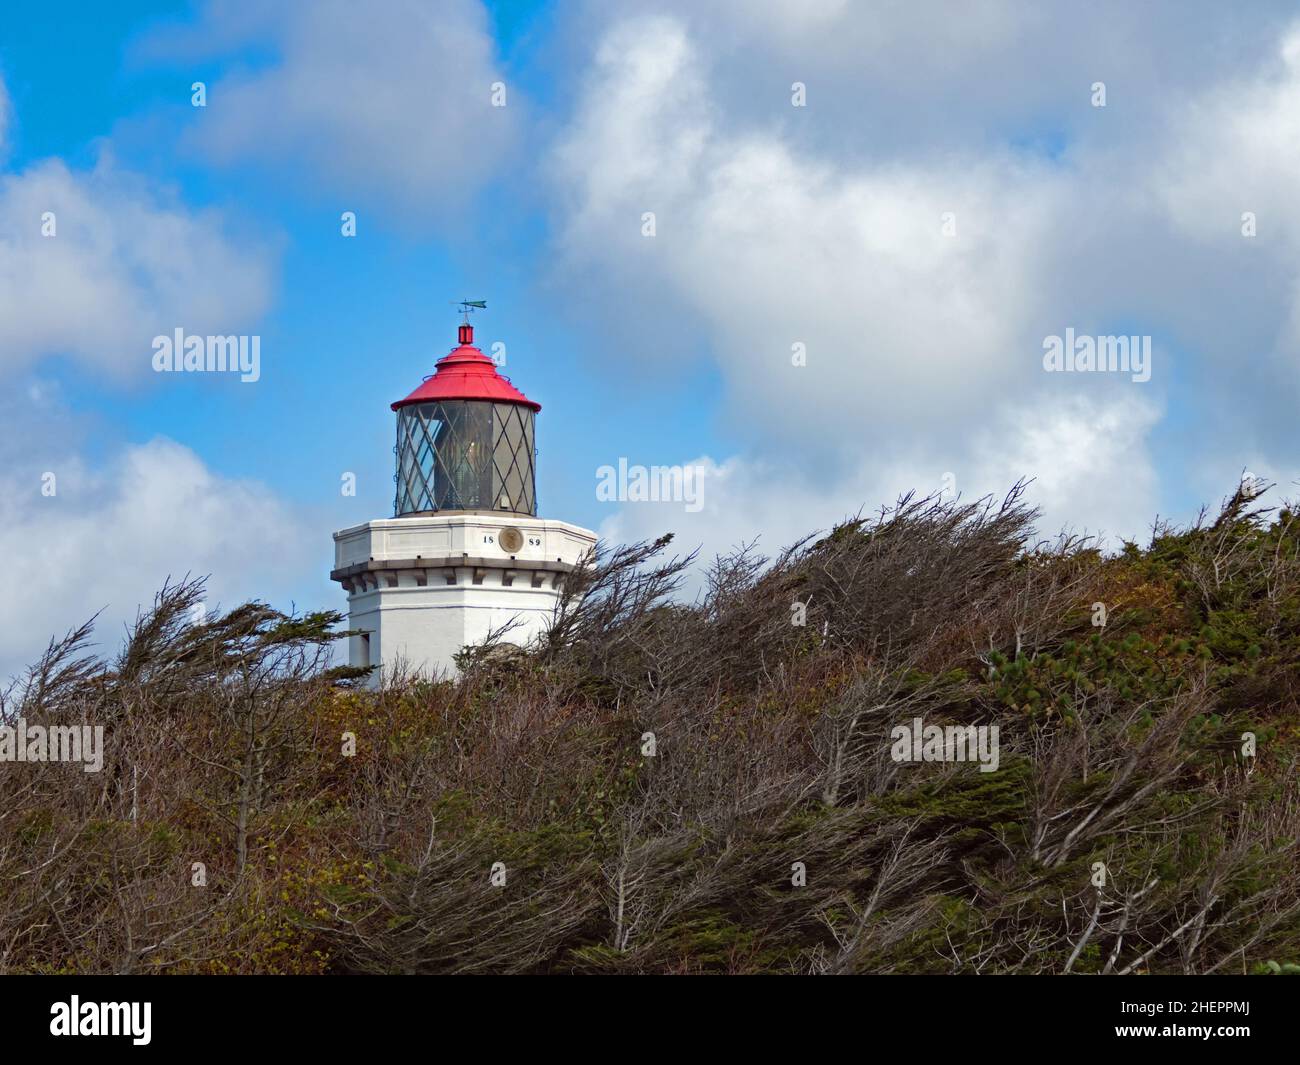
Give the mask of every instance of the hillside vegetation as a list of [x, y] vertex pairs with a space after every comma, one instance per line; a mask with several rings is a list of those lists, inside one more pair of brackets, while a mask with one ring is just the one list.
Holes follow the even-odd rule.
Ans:
[[[1039, 543], [1019, 488], [1003, 502], [911, 500], [765, 559], [746, 549], [714, 562], [698, 603], [682, 606], [674, 595], [689, 559], [670, 558], [668, 541], [607, 549], [572, 581], [548, 638], [524, 654], [499, 645], [466, 651], [457, 681], [396, 680], [372, 694], [330, 661], [344, 620], [331, 611], [291, 617], [256, 602], [194, 621], [201, 583], [168, 585], [110, 662], [88, 656], [89, 626], [61, 639], [0, 702], [5, 722], [102, 724], [106, 751], [101, 773], [74, 764], [0, 763], [0, 973], [649, 973], [1187, 973], [1284, 971], [1300, 958], [1300, 716], [1300, 527], [1292, 510], [1256, 511], [1246, 491], [1186, 529], [1157, 526], [1149, 543], [1106, 556], [1078, 538]], [[999, 768], [984, 773], [976, 763], [894, 761], [890, 729], [913, 722], [999, 726]]]

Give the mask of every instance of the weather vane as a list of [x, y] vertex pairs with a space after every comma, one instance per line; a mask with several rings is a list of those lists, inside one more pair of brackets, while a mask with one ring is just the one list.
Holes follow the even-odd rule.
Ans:
[[486, 300], [461, 300], [458, 305], [464, 316], [464, 323], [469, 324], [469, 316], [472, 311], [479, 309], [486, 309]]

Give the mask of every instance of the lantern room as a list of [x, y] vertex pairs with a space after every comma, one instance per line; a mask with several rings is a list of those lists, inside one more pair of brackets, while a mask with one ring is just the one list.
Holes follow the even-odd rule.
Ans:
[[467, 321], [459, 327], [459, 345], [436, 364], [434, 373], [405, 398], [391, 405], [397, 416], [395, 517], [402, 517], [443, 512], [500, 512], [536, 516], [534, 415], [541, 409], [499, 373], [493, 360], [473, 345], [473, 328]]

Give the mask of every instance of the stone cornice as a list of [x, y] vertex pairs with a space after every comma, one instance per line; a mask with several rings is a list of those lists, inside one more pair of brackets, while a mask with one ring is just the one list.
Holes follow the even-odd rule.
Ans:
[[485, 557], [462, 554], [431, 557], [421, 557], [398, 559], [374, 559], [331, 570], [330, 579], [341, 583], [367, 573], [387, 571], [434, 570], [464, 568], [569, 573], [576, 568], [575, 564], [557, 560], [517, 560], [510, 556]]

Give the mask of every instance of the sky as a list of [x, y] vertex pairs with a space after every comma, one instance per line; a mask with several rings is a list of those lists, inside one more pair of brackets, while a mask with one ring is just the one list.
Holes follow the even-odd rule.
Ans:
[[[502, 371], [538, 403], [538, 510], [623, 542], [669, 533], [705, 558], [756, 539], [766, 553], [913, 490], [975, 499], [1029, 477], [1040, 530], [1142, 540], [1157, 517], [1183, 522], [1230, 493], [1245, 470], [1295, 496], [1300, 395], [1300, 13], [1291, 4], [915, 2], [792, 0], [525, 3], [466, 0], [281, 3], [6, 0], [0, 26], [0, 542], [10, 574], [0, 618], [0, 675], [16, 673], [53, 637], [97, 613], [103, 652], [167, 578], [206, 575], [211, 607], [257, 598], [286, 609], [345, 608], [343, 591], [329, 581], [333, 531], [392, 513], [393, 401], [407, 395], [455, 343], [457, 300], [486, 299], [476, 339], [505, 353]], [[259, 375], [156, 372], [153, 340], [174, 334], [258, 337]], [[1066, 337], [1135, 337], [1150, 346], [1147, 373], [1048, 370], [1044, 345]], [[698, 496], [663, 503], [604, 497], [599, 468], [620, 463], [698, 469]]]

